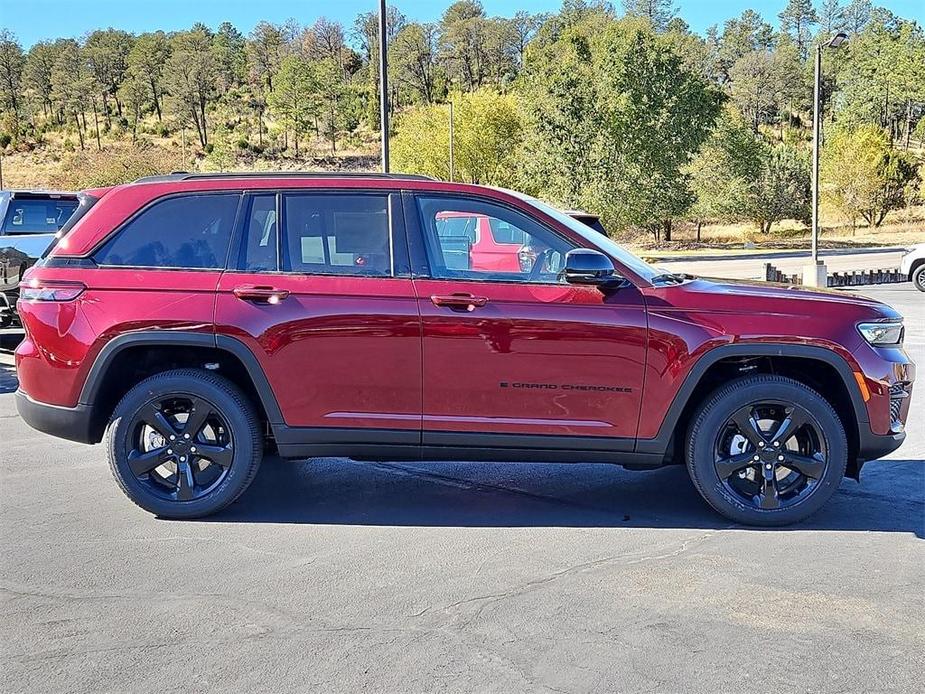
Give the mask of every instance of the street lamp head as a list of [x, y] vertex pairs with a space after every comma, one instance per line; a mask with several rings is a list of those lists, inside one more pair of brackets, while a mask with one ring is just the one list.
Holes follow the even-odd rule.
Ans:
[[845, 32], [839, 31], [826, 42], [824, 46], [828, 48], [837, 48], [839, 47], [848, 40], [848, 36]]

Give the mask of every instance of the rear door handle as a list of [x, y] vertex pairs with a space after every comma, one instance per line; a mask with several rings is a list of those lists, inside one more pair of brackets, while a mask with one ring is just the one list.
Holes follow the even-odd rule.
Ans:
[[483, 307], [488, 303], [489, 299], [485, 297], [476, 296], [466, 293], [457, 293], [450, 295], [432, 295], [431, 300], [436, 306], [447, 307], [457, 310], [462, 310], [471, 311], [478, 307]]
[[274, 305], [279, 303], [288, 297], [290, 293], [288, 290], [275, 288], [268, 286], [249, 286], [243, 286], [235, 287], [233, 293], [238, 299], [255, 303], [269, 304]]

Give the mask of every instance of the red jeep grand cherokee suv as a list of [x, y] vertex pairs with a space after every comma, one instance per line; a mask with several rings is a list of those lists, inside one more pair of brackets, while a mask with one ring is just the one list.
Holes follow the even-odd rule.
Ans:
[[[824, 505], [846, 474], [857, 477], [862, 463], [896, 449], [903, 440], [915, 367], [902, 349], [902, 318], [886, 304], [836, 293], [670, 275], [649, 266], [586, 225], [534, 199], [506, 191], [403, 175], [174, 174], [89, 193], [78, 220], [25, 278], [19, 306], [27, 336], [17, 351], [19, 412], [31, 426], [62, 438], [92, 443], [104, 440], [119, 487], [140, 507], [163, 517], [190, 518], [215, 512], [235, 500], [254, 478], [266, 446], [287, 458], [326, 456], [395, 460], [599, 461], [643, 469], [685, 463], [698, 490], [714, 509], [743, 524], [778, 525], [801, 520]], [[453, 236], [444, 220], [461, 216], [486, 218], [509, 231], [518, 260], [492, 270], [464, 255], [472, 239]]]

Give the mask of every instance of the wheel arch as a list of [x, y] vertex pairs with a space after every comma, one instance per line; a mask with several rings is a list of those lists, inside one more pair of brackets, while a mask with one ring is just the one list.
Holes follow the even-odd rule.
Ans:
[[119, 399], [136, 383], [145, 377], [169, 368], [192, 367], [205, 368], [206, 364], [217, 364], [218, 372], [240, 387], [254, 402], [263, 419], [273, 428], [285, 423], [275, 395], [255, 355], [244, 343], [230, 336], [184, 331], [148, 331], [120, 335], [107, 342], [97, 355], [89, 371], [78, 400], [79, 405], [92, 408], [91, 433], [96, 441], [100, 441], [107, 422]]
[[[661, 454], [672, 460], [680, 449], [677, 445], [677, 439], [685, 435], [692, 414], [710, 392], [731, 376], [736, 377], [753, 373], [778, 373], [789, 376], [815, 389], [832, 404], [842, 421], [849, 440], [849, 473], [856, 476], [859, 470], [856, 462], [861, 426], [870, 420], [852, 369], [845, 359], [833, 351], [817, 346], [780, 343], [726, 345], [712, 349], [700, 357], [691, 369], [667, 411], [656, 438], [637, 441], [637, 452]], [[815, 372], [799, 368], [806, 365], [815, 365]]]

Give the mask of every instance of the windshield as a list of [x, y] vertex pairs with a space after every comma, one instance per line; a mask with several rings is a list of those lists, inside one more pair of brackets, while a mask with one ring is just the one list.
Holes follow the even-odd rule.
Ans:
[[33, 198], [26, 198], [14, 198], [10, 200], [8, 208], [2, 227], [2, 232], [8, 234], [33, 233], [53, 233], [58, 231], [67, 221], [79, 204], [76, 199]]
[[506, 192], [519, 198], [553, 218], [588, 241], [590, 245], [599, 249], [615, 258], [621, 263], [640, 277], [649, 282], [658, 276], [664, 273], [650, 265], [631, 253], [604, 234], [600, 233], [578, 220], [566, 214], [554, 207], [535, 198], [515, 191], [505, 190]]

